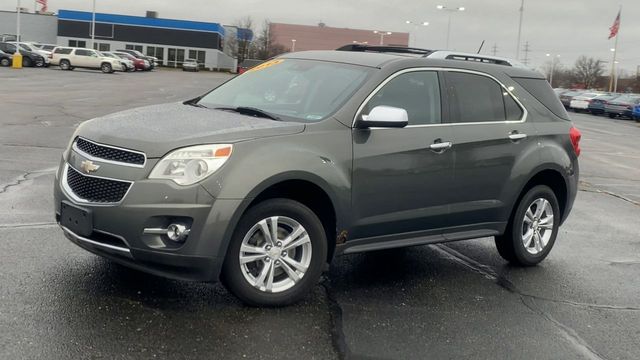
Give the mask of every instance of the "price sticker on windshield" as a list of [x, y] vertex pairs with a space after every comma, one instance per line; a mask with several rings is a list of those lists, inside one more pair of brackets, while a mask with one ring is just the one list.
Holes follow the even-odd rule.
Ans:
[[252, 68], [246, 71], [247, 72], [252, 72], [262, 70], [269, 67], [279, 64], [285, 61], [283, 60], [285, 59], [275, 59], [263, 63]]

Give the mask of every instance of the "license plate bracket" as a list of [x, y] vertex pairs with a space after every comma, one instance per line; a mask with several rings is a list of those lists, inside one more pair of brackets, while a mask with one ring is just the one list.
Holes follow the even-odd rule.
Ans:
[[82, 208], [75, 206], [68, 202], [62, 200], [61, 207], [60, 224], [71, 231], [78, 235], [86, 237], [90, 236], [93, 231], [93, 219], [91, 210]]

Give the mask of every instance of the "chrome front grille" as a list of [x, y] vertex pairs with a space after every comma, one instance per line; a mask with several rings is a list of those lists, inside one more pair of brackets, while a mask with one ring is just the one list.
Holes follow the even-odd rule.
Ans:
[[116, 163], [123, 165], [137, 166], [142, 167], [146, 161], [146, 157], [144, 153], [97, 143], [78, 136], [74, 143], [74, 149], [90, 158], [98, 160]]
[[125, 196], [131, 187], [132, 182], [85, 175], [81, 173], [72, 167], [67, 165], [65, 170], [63, 182], [68, 193], [73, 196], [75, 201], [102, 204], [110, 204], [119, 203]]

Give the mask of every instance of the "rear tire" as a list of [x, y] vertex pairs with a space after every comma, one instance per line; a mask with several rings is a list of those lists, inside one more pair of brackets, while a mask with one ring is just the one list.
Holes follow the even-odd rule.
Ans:
[[111, 64], [107, 63], [103, 63], [101, 66], [101, 69], [103, 73], [112, 73], [113, 71]]
[[59, 64], [60, 69], [63, 70], [70, 70], [72, 69], [69, 61], [67, 60], [61, 60]]
[[608, 117], [612, 119], [616, 117], [616, 115], [612, 113], [610, 113], [609, 112]]
[[498, 252], [504, 259], [515, 265], [522, 266], [534, 266], [546, 258], [553, 246], [558, 233], [560, 218], [559, 204], [554, 192], [547, 185], [538, 185], [529, 190], [522, 198], [518, 204], [503, 235], [494, 237]]
[[317, 283], [327, 260], [327, 242], [323, 225], [314, 212], [304, 205], [296, 201], [288, 199], [270, 199], [253, 206], [241, 217], [232, 237], [223, 266], [221, 280], [230, 292], [247, 304], [254, 306], [282, 306], [291, 304], [303, 299]]

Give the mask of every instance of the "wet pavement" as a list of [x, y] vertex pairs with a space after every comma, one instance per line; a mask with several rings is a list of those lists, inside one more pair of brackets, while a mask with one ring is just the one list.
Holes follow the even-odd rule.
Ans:
[[93, 255], [68, 242], [53, 221], [51, 192], [53, 172], [75, 126], [83, 120], [132, 107], [187, 99], [198, 95], [229, 77], [223, 74], [170, 71], [109, 75], [88, 71], [63, 72], [52, 69], [26, 69], [22, 71], [0, 68], [0, 208], [0, 359], [152, 359], [157, 358], [294, 359], [521, 358], [552, 359], [640, 359], [640, 183], [640, 126], [634, 122], [572, 113], [576, 125], [583, 133], [581, 163], [582, 185], [572, 213], [562, 228], [550, 257], [537, 267], [524, 269], [508, 266], [497, 254], [491, 238], [337, 257], [328, 273], [304, 302], [284, 309], [258, 309], [244, 306], [220, 285], [173, 281], [133, 271]]

